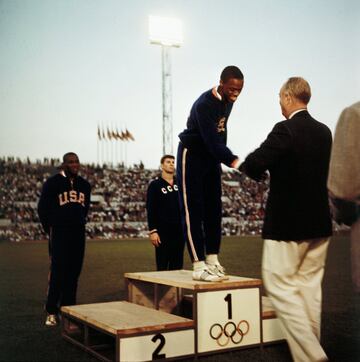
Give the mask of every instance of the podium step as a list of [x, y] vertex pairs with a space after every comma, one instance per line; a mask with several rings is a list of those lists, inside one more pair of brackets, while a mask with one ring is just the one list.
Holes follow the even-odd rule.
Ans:
[[[192, 271], [188, 270], [174, 270], [172, 271], [140, 272], [134, 273], [125, 273], [124, 275], [128, 293], [128, 301], [141, 305], [170, 313], [181, 315], [185, 315], [189, 318], [192, 318], [192, 305], [188, 309], [189, 303], [184, 302], [184, 294], [194, 294], [202, 292], [221, 291], [243, 288], [259, 288], [262, 280], [258, 279], [234, 276], [230, 275], [228, 280], [217, 282], [210, 282], [196, 281], [192, 279]], [[190, 314], [186, 312], [190, 310]]]
[[[262, 314], [261, 316], [263, 332], [263, 343], [274, 343], [281, 342], [285, 340], [285, 336], [282, 330], [281, 322], [277, 319], [276, 313], [273, 307], [269, 298], [263, 295], [261, 299], [262, 303]], [[183, 297], [182, 304], [183, 316], [186, 316], [188, 318], [192, 318], [192, 310], [193, 298], [194, 298], [192, 294], [185, 294]]]
[[265, 296], [262, 296], [262, 319], [266, 319], [277, 318], [276, 315], [276, 313], [273, 307], [269, 298]]
[[219, 282], [205, 282], [192, 279], [192, 270], [176, 270], [174, 271], [142, 272], [136, 273], [125, 273], [125, 280], [128, 292], [128, 300], [133, 303], [187, 317], [195, 320], [196, 355], [221, 352], [233, 349], [248, 348], [261, 345], [261, 327], [260, 306], [261, 302], [260, 295], [261, 280], [259, 279], [229, 275], [229, 279]]
[[134, 281], [145, 282], [154, 284], [158, 284], [176, 287], [189, 290], [199, 291], [222, 290], [226, 290], [234, 288], [255, 287], [261, 286], [261, 280], [252, 278], [234, 276], [230, 275], [228, 280], [217, 282], [206, 282], [194, 280], [192, 278], [192, 271], [188, 270], [174, 270], [172, 271], [139, 272], [135, 273], [125, 273], [124, 276], [128, 281]]
[[[276, 313], [271, 303], [269, 298], [265, 296], [262, 296], [262, 319], [268, 319], [277, 318]], [[186, 310], [191, 309], [189, 306], [192, 306], [193, 300], [193, 294], [186, 294], [183, 296], [182, 303], [186, 306]]]
[[61, 308], [62, 320], [62, 333], [64, 338], [89, 352], [104, 361], [145, 361], [162, 358], [169, 358], [190, 356], [194, 354], [194, 322], [188, 319], [124, 301], [113, 302], [71, 306]]
[[281, 342], [285, 340], [285, 336], [282, 328], [282, 324], [278, 318], [269, 298], [262, 295], [262, 316], [263, 338], [263, 343], [270, 343]]

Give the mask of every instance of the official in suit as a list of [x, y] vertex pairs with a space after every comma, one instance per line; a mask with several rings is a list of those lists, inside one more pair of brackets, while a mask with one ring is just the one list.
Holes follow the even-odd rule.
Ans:
[[328, 184], [331, 197], [349, 202], [347, 208], [351, 207], [351, 227], [351, 256], [352, 278], [354, 289], [357, 293], [360, 293], [360, 209], [360, 164], [359, 160], [360, 154], [360, 101], [344, 109], [340, 117], [336, 128], [331, 155]]
[[292, 77], [287, 80], [280, 90], [280, 107], [286, 120], [277, 123], [260, 147], [247, 156], [239, 169], [254, 179], [260, 181], [268, 170], [270, 174], [270, 187], [262, 233], [264, 241], [262, 265], [262, 273], [265, 288], [279, 318], [282, 322], [291, 353], [294, 361], [326, 361], [327, 357], [320, 344], [320, 330], [322, 294], [321, 287], [329, 239], [332, 233], [332, 227], [326, 187], [332, 139], [329, 127], [313, 119], [306, 108], [311, 96], [311, 90], [307, 81], [299, 77]]

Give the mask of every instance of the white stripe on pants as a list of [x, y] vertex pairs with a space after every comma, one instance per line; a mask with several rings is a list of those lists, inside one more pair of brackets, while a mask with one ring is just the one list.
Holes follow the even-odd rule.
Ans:
[[320, 344], [321, 312], [322, 291], [321, 286], [329, 239], [315, 239], [298, 242], [287, 241], [264, 240], [262, 267], [264, 286], [277, 314], [278, 318], [282, 321], [287, 340], [293, 359], [297, 362], [319, 361], [328, 360], [326, 355]]

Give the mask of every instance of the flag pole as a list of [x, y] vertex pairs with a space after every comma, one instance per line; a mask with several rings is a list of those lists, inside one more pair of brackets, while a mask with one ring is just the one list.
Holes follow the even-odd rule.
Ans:
[[98, 124], [97, 129], [97, 165], [99, 165], [99, 147], [100, 133], [100, 129]]

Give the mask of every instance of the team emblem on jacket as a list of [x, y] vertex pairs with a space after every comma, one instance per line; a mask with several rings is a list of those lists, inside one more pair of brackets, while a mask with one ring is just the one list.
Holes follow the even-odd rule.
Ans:
[[71, 203], [79, 203], [83, 206], [85, 206], [85, 197], [84, 193], [75, 191], [76, 190], [71, 190], [70, 192], [66, 191], [61, 194], [58, 195], [59, 199], [59, 203], [61, 207], [62, 206], [70, 202]]
[[167, 194], [169, 192], [178, 191], [178, 187], [179, 186], [175, 185], [173, 187], [169, 185], [165, 188], [166, 187], [161, 188], [161, 191], [165, 194]]
[[225, 132], [225, 123], [226, 119], [227, 118], [223, 117], [218, 121], [217, 127], [217, 131], [218, 133], [223, 132]]

